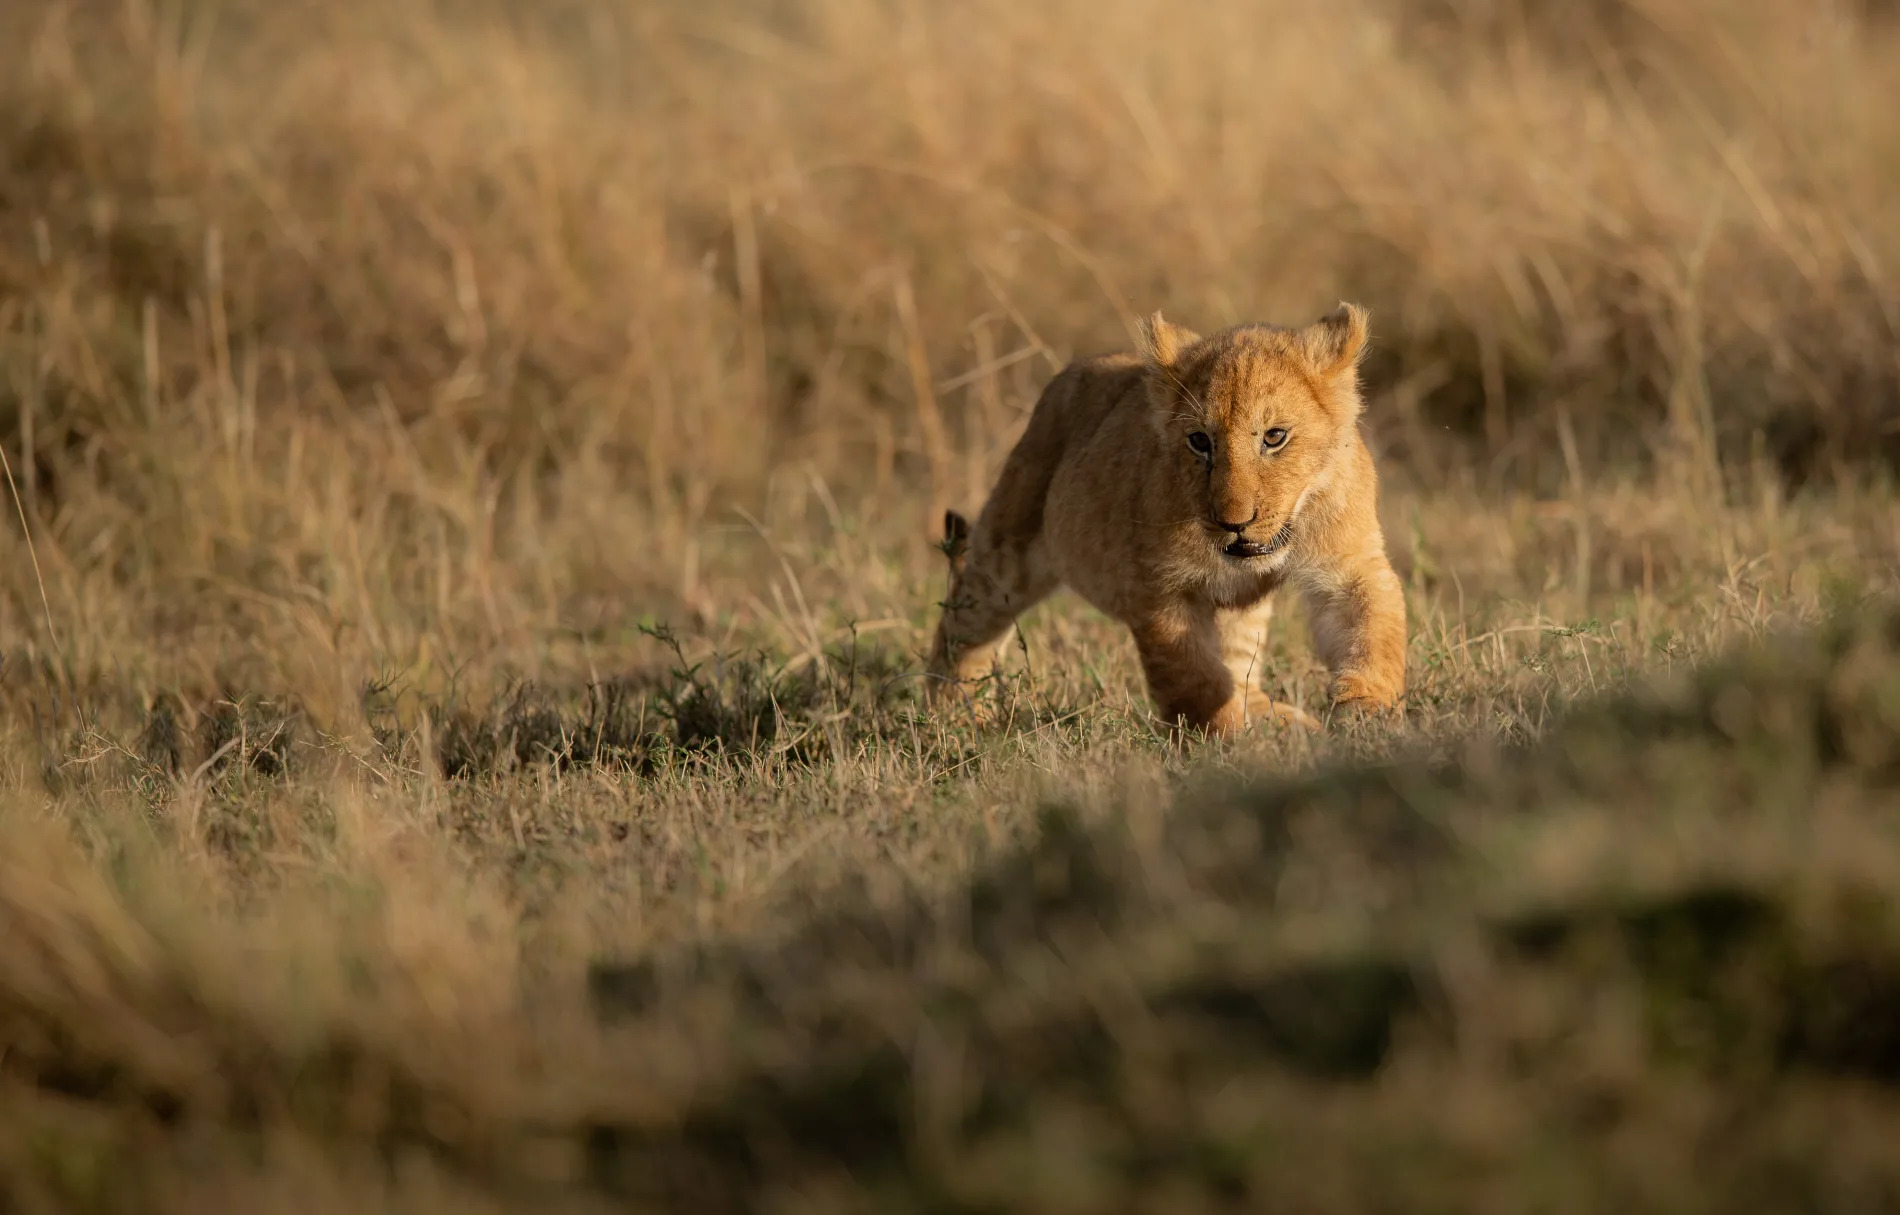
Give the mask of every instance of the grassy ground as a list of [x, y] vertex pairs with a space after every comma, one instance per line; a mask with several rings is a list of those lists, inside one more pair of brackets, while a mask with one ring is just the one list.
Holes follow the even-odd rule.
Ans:
[[[1900, 166], [1894, 20], [1883, 7], [1651, 0], [1565, 6], [1377, 0], [1331, 5], [761, 3], [285, 5], [77, 0], [0, 10], [0, 442], [11, 472], [0, 584], [0, 1208], [49, 1210], [680, 1209], [1891, 1209], [1900, 941], [1892, 921], [1900, 519], [1896, 498], [1900, 229], [1882, 188]], [[1043, 378], [1069, 355], [1124, 342], [1133, 313], [1158, 306], [1190, 325], [1314, 316], [1345, 295], [1374, 309], [1368, 427], [1385, 469], [1388, 538], [1413, 614], [1405, 713], [1176, 753], [1149, 723], [1129, 640], [1069, 598], [1036, 610], [995, 686], [997, 725], [920, 712], [915, 679], [946, 571], [928, 528], [946, 503], [975, 506]], [[1315, 705], [1324, 684], [1289, 604], [1261, 678], [1275, 697]]]

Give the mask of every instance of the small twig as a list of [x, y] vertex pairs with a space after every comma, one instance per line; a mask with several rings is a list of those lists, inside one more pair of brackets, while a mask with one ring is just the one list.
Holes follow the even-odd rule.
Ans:
[[185, 783], [194, 787], [216, 764], [242, 743], [244, 736], [240, 733], [227, 741], [196, 768]]
[[67, 692], [77, 716], [78, 710], [76, 690], [71, 672], [67, 665], [63, 649], [59, 643], [41, 568], [21, 496], [5, 451], [5, 445], [0, 443], [0, 468], [4, 471], [18, 514], [42, 604], [45, 623], [52, 648], [67, 686]]

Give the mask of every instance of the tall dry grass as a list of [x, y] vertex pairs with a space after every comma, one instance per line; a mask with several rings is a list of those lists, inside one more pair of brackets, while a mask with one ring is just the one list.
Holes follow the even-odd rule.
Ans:
[[[1348, 5], [750, 3], [636, 5], [97, 3], [8, 6], [0, 110], [0, 333], [7, 367], [0, 414], [80, 671], [90, 677], [148, 654], [303, 664], [267, 675], [301, 685], [379, 655], [412, 662], [423, 646], [529, 654], [550, 631], [616, 621], [627, 606], [718, 614], [700, 582], [736, 506], [796, 529], [834, 509], [920, 543], [939, 501], [977, 499], [1041, 379], [1069, 354], [1124, 342], [1132, 313], [1159, 306], [1204, 327], [1247, 318], [1298, 319], [1348, 295], [1375, 309], [1372, 425], [1394, 476], [1422, 487], [1557, 490], [1602, 467], [1648, 468], [1711, 496], [1764, 470], [1794, 481], [1892, 463], [1899, 368], [1890, 273], [1900, 239], [1883, 187], [1900, 168], [1893, 34], [1884, 16], [1827, 5], [1640, 0], [1559, 6], [1364, 0]], [[37, 648], [27, 587], [9, 562], [8, 632]]]

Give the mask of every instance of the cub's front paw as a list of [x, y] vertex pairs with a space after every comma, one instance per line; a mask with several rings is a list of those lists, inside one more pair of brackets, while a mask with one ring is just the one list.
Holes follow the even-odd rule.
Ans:
[[1244, 715], [1247, 724], [1256, 726], [1266, 724], [1295, 726], [1309, 730], [1318, 730], [1322, 728], [1318, 719], [1297, 706], [1273, 700], [1263, 692], [1251, 689], [1245, 700]]
[[1403, 697], [1403, 684], [1397, 680], [1383, 680], [1357, 673], [1340, 676], [1334, 683], [1331, 696], [1335, 708], [1365, 711], [1377, 711], [1395, 709]]
[[1249, 730], [1270, 730], [1294, 727], [1317, 731], [1323, 728], [1317, 719], [1296, 706], [1274, 701], [1263, 692], [1253, 690], [1245, 693], [1236, 692], [1231, 698], [1210, 714], [1198, 715], [1191, 709], [1162, 710], [1159, 715], [1171, 736], [1184, 745], [1190, 738], [1233, 738]]

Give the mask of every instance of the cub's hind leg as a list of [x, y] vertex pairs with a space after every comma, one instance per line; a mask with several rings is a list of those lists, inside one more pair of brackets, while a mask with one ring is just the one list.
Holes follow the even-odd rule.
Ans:
[[946, 514], [945, 550], [950, 559], [951, 581], [934, 639], [928, 669], [925, 697], [931, 705], [941, 705], [968, 695], [969, 685], [989, 671], [999, 646], [1019, 615], [1054, 591], [1057, 581], [1043, 550], [1040, 535], [1025, 537], [1001, 534], [985, 518], [973, 535], [967, 521], [954, 511]]

